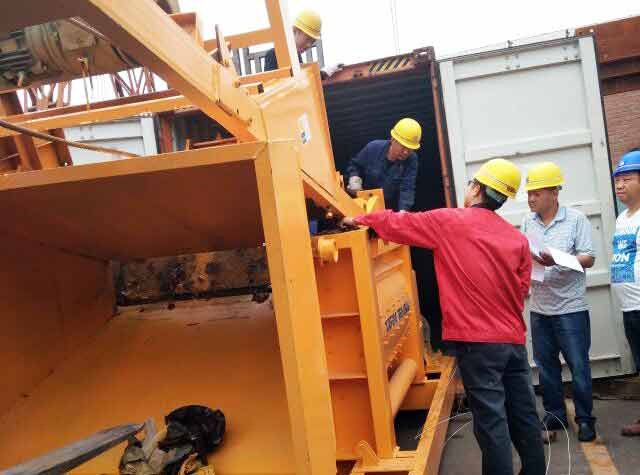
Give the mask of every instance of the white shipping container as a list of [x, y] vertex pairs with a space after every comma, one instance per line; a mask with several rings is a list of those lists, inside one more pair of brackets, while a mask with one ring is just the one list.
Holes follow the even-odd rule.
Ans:
[[[124, 151], [143, 156], [158, 154], [153, 119], [150, 115], [144, 115], [116, 121], [83, 125], [68, 128], [64, 130], [66, 139], [70, 140]], [[122, 159], [127, 157], [77, 148], [69, 147], [70, 152], [74, 165], [82, 165]]]
[[[569, 38], [519, 46], [446, 59], [439, 62], [444, 106], [454, 182], [458, 204], [462, 203], [467, 182], [484, 162], [492, 158], [503, 157], [514, 161], [525, 174], [533, 164], [543, 161], [554, 161], [564, 170], [565, 184], [560, 194], [561, 204], [579, 209], [587, 215], [592, 225], [595, 249], [597, 254], [595, 266], [587, 271], [588, 302], [590, 306], [592, 343], [590, 355], [594, 377], [603, 377], [633, 372], [630, 353], [624, 334], [621, 312], [610, 288], [611, 239], [615, 225], [614, 203], [602, 104], [599, 86], [593, 37]], [[499, 211], [514, 226], [519, 226], [528, 208], [526, 192], [522, 186], [515, 200], [511, 200]], [[529, 332], [527, 341], [531, 356], [531, 337]]]

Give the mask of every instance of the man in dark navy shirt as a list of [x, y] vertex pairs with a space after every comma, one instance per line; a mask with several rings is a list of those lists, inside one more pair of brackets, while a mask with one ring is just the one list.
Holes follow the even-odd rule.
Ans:
[[404, 118], [398, 122], [392, 130], [390, 140], [375, 140], [368, 143], [355, 157], [350, 160], [347, 170], [348, 185], [346, 191], [355, 196], [360, 190], [379, 188], [383, 189], [386, 208], [398, 211], [403, 210], [409, 210], [413, 207], [418, 164], [418, 158], [415, 152], [420, 146], [421, 128], [418, 122], [409, 118]]

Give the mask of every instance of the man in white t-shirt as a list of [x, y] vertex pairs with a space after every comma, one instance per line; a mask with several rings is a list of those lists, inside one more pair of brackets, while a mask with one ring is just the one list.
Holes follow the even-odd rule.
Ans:
[[[612, 286], [621, 303], [623, 314], [625, 333], [631, 348], [636, 370], [640, 370], [640, 253], [638, 253], [640, 228], [640, 149], [635, 149], [626, 153], [621, 159], [614, 173], [616, 197], [628, 208], [617, 217], [615, 233], [613, 239], [613, 258], [611, 266], [611, 278]], [[640, 419], [635, 422], [623, 427], [622, 434], [628, 436], [640, 436]]]

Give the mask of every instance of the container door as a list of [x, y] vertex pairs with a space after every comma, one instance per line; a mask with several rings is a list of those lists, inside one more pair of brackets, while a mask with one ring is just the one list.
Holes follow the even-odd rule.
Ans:
[[[128, 152], [137, 154], [141, 156], [154, 155], [158, 154], [153, 119], [149, 114], [140, 116], [122, 120], [76, 126], [65, 129], [65, 137], [69, 140], [122, 150]], [[123, 157], [71, 147], [69, 149], [74, 165], [90, 164], [121, 159]]]
[[[591, 314], [592, 339], [591, 356], [594, 377], [631, 373], [631, 360], [622, 325], [622, 315], [610, 289], [609, 263], [611, 258], [610, 242], [615, 226], [615, 217], [606, 134], [598, 78], [593, 37], [574, 37], [443, 60], [439, 64], [454, 183], [458, 203], [462, 203], [466, 183], [486, 160], [499, 157], [512, 159], [525, 174], [533, 164], [548, 160], [557, 163], [565, 173], [565, 184], [560, 194], [561, 204], [582, 210], [588, 216], [592, 226], [597, 257], [595, 266], [587, 272], [588, 298]], [[509, 200], [500, 213], [512, 224], [519, 226], [528, 208], [526, 193], [523, 186], [515, 200]], [[528, 344], [531, 352], [529, 333]]]

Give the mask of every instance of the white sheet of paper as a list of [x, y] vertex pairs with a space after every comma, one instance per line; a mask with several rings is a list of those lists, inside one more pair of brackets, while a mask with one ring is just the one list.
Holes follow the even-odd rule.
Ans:
[[545, 267], [534, 260], [532, 263], [532, 267], [531, 278], [532, 281], [540, 282], [544, 282]]
[[549, 247], [548, 250], [551, 255], [556, 263], [558, 265], [580, 272], [585, 273], [583, 268], [576, 257], [577, 256], [572, 255], [551, 247]]
[[545, 248], [543, 238], [540, 234], [533, 231], [527, 232], [527, 237], [529, 241], [530, 250], [533, 255], [540, 257], [541, 251]]

